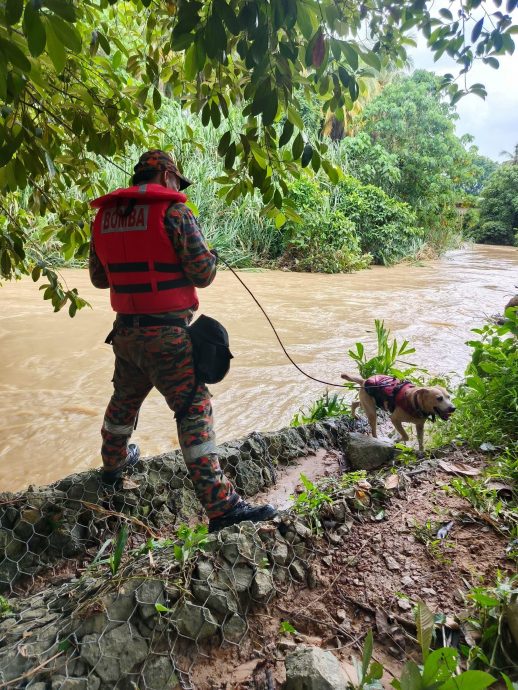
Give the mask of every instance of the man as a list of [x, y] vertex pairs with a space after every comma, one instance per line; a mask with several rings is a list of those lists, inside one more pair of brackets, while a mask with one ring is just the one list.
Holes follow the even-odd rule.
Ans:
[[163, 151], [153, 150], [143, 154], [134, 168], [133, 186], [113, 192], [94, 201], [91, 205], [98, 210], [93, 226], [89, 266], [92, 283], [97, 288], [110, 288], [111, 305], [117, 314], [113, 330], [107, 341], [112, 342], [115, 355], [114, 392], [106, 410], [102, 431], [103, 483], [117, 486], [123, 471], [136, 463], [140, 454], [136, 444], [128, 444], [140, 406], [153, 387], [157, 388], [175, 414], [181, 448], [196, 493], [208, 516], [210, 533], [245, 520], [260, 521], [272, 518], [277, 513], [271, 505], [252, 506], [242, 500], [220, 467], [216, 451], [210, 395], [205, 385], [195, 385], [191, 340], [185, 330], [198, 306], [196, 289], [209, 286], [216, 275], [217, 255], [208, 249], [196, 220], [185, 203], [187, 197], [180, 192], [192, 183], [180, 173], [171, 157]]

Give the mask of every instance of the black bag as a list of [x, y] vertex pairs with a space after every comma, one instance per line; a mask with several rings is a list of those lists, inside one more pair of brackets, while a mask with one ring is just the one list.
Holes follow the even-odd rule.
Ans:
[[229, 349], [229, 340], [227, 331], [223, 325], [211, 317], [201, 315], [187, 329], [192, 342], [194, 363], [197, 383], [216, 383], [221, 381], [229, 371], [230, 361], [233, 357]]

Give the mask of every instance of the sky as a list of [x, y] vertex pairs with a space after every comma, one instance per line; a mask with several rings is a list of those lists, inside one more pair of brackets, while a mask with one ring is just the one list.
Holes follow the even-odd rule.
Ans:
[[[458, 135], [469, 133], [475, 137], [474, 143], [478, 146], [480, 153], [500, 162], [506, 159], [499, 154], [503, 151], [512, 152], [518, 141], [518, 47], [513, 55], [499, 56], [500, 66], [498, 70], [477, 61], [468, 75], [468, 85], [479, 82], [484, 84], [488, 93], [485, 101], [475, 95], [465, 96], [457, 105], [457, 111], [460, 117], [456, 127]], [[432, 54], [426, 45], [426, 40], [420, 35], [417, 47], [409, 52], [415, 69], [427, 69], [440, 74], [447, 73], [458, 74], [459, 66], [446, 56], [434, 63]]]

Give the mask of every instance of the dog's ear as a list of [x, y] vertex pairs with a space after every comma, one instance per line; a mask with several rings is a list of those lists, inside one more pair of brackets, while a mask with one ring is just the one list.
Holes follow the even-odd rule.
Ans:
[[427, 411], [425, 407], [426, 403], [427, 394], [429, 389], [425, 388], [417, 388], [415, 396], [415, 402], [418, 409], [423, 411]]

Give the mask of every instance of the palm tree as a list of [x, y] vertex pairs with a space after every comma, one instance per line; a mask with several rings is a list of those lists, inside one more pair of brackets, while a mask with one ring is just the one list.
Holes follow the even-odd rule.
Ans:
[[513, 153], [506, 151], [501, 151], [499, 155], [501, 156], [506, 156], [507, 160], [503, 161], [503, 164], [510, 165], [518, 165], [518, 143], [514, 146], [514, 151]]

